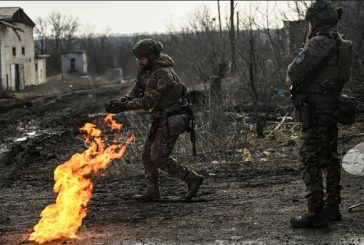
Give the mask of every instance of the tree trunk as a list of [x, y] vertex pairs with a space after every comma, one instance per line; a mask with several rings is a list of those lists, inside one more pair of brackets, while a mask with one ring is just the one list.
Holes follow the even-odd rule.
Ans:
[[210, 79], [210, 85], [209, 106], [209, 128], [210, 132], [212, 132], [216, 134], [220, 133], [221, 129], [222, 105], [222, 100], [221, 81], [221, 77], [219, 76], [212, 76]]
[[260, 117], [260, 111], [259, 98], [256, 86], [255, 75], [254, 77], [255, 68], [254, 70], [255, 62], [254, 44], [253, 39], [252, 30], [250, 30], [251, 34], [251, 36], [249, 42], [249, 51], [250, 49], [249, 55], [249, 71], [250, 85], [252, 92], [254, 110], [256, 125], [256, 134], [258, 138], [264, 138], [264, 123], [263, 118]]
[[237, 29], [236, 33], [237, 35], [237, 40], [239, 40], [239, 18], [240, 20], [239, 15], [239, 11], [237, 11], [236, 23]]
[[234, 76], [236, 72], [236, 59], [235, 34], [234, 21], [235, 23], [234, 14], [234, 0], [230, 0], [230, 32], [231, 50], [231, 75]]
[[220, 4], [220, 0], [217, 0], [218, 12], [219, 29], [220, 39], [221, 44], [223, 41], [222, 28], [221, 19]]

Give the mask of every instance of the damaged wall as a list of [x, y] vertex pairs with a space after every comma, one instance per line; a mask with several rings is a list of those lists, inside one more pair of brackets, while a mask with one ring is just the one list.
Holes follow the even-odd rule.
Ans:
[[35, 74], [34, 53], [34, 49], [33, 28], [21, 23], [17, 23], [15, 24], [25, 32], [17, 31], [20, 37], [20, 42], [18, 37], [12, 28], [3, 26], [1, 27], [0, 38], [1, 68], [1, 82], [3, 90], [19, 90], [29, 85], [35, 85]]
[[62, 54], [62, 71], [63, 75], [74, 74], [82, 75], [86, 75], [87, 73], [87, 57], [85, 52], [83, 51], [71, 51], [66, 53]]

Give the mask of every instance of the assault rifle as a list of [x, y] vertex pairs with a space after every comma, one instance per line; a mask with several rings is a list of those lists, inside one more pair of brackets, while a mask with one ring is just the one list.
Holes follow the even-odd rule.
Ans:
[[187, 132], [191, 133], [190, 134], [190, 140], [192, 144], [193, 157], [197, 155], [196, 150], [196, 138], [194, 122], [194, 116], [193, 112], [192, 105], [189, 101], [185, 106], [182, 107], [182, 110], [186, 113], [187, 117]]

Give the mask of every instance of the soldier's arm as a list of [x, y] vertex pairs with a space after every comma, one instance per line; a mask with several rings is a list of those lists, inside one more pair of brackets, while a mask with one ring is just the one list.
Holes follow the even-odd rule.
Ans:
[[320, 64], [325, 57], [329, 54], [332, 48], [336, 45], [336, 41], [330, 38], [319, 36], [317, 36], [308, 41], [302, 50], [289, 66], [287, 73], [289, 79], [293, 85], [299, 85], [310, 82], [310, 78], [314, 75], [313, 73]]
[[135, 98], [127, 103], [127, 108], [131, 110], [148, 109], [154, 108], [156, 104], [157, 104], [161, 97], [161, 96], [166, 90], [168, 86], [171, 82], [173, 78], [169, 70], [163, 69], [159, 69], [152, 73], [152, 74], [143, 96], [139, 98]]
[[141, 97], [143, 93], [143, 87], [141, 85], [139, 80], [137, 80], [139, 79], [135, 80], [135, 83], [133, 87], [127, 94], [124, 98], [125, 98], [130, 101], [131, 100], [135, 98]]

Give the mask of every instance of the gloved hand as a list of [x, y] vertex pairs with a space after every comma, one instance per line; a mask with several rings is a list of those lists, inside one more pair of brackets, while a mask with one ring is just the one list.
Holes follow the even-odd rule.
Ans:
[[120, 100], [120, 102], [125, 103], [126, 103], [130, 100], [128, 98], [124, 97], [123, 96]]
[[110, 100], [105, 106], [106, 111], [107, 113], [111, 113], [116, 114], [127, 110], [127, 101], [123, 102], [118, 100]]

